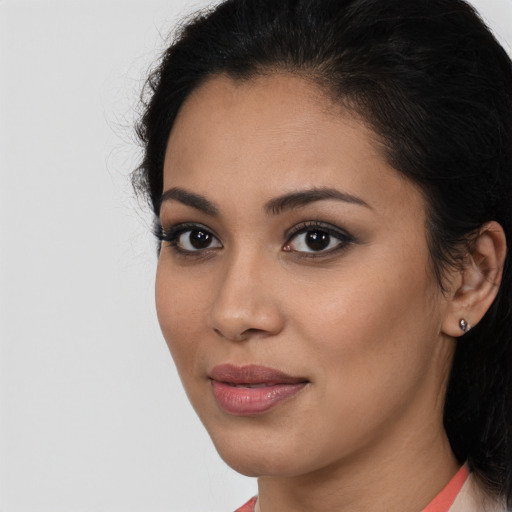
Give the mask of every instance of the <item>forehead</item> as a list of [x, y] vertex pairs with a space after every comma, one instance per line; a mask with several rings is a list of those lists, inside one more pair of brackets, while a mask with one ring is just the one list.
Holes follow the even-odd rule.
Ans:
[[[293, 75], [279, 74], [268, 76], [260, 76], [250, 80], [235, 80], [223, 75], [211, 78], [194, 91], [184, 103], [178, 115], [169, 139], [169, 148], [178, 151], [167, 156], [177, 157], [183, 152], [191, 151], [196, 154], [197, 147], [192, 149], [193, 144], [201, 142], [201, 148], [213, 153], [216, 147], [221, 151], [228, 149], [230, 143], [242, 144], [245, 151], [251, 145], [266, 144], [268, 148], [266, 153], [270, 153], [276, 145], [283, 151], [294, 145], [301, 146], [310, 139], [318, 137], [320, 126], [330, 119], [333, 123], [342, 112], [340, 106], [330, 101], [320, 88], [309, 81]], [[234, 146], [229, 153], [223, 153], [227, 157], [233, 157], [236, 153]]]
[[183, 105], [175, 123], [168, 142], [164, 168], [164, 190], [174, 187], [191, 188], [206, 195], [217, 194], [220, 199], [232, 200], [234, 191], [252, 198], [261, 195], [268, 199], [277, 194], [289, 192], [306, 187], [342, 187], [347, 193], [376, 195], [391, 184], [392, 194], [403, 192], [403, 187], [416, 188], [386, 162], [374, 132], [342, 105], [334, 102], [316, 85], [310, 81], [294, 75], [270, 75], [244, 81], [237, 81], [225, 76], [214, 77], [195, 90]]

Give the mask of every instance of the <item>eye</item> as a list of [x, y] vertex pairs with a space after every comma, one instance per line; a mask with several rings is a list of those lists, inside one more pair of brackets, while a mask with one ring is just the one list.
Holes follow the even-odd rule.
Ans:
[[294, 234], [290, 237], [283, 250], [291, 252], [297, 252], [313, 254], [318, 253], [320, 254], [333, 252], [344, 247], [353, 241], [353, 238], [348, 234], [329, 226], [319, 226], [315, 224], [314, 226], [302, 227], [298, 226]]
[[192, 252], [199, 251], [211, 248], [218, 248], [222, 247], [218, 239], [208, 231], [203, 229], [193, 229], [180, 232], [175, 239], [175, 245], [183, 250]]
[[157, 236], [161, 242], [167, 242], [176, 252], [180, 252], [184, 254], [197, 253], [203, 252], [215, 248], [223, 248], [220, 240], [208, 229], [200, 225], [179, 224], [168, 229], [157, 229]]

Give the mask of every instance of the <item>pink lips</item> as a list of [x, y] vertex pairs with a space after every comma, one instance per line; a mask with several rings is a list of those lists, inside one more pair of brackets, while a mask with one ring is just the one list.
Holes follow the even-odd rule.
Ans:
[[225, 364], [214, 367], [210, 374], [214, 396], [222, 409], [229, 414], [242, 416], [247, 415], [254, 415], [263, 413], [295, 395], [305, 387], [308, 382], [306, 379], [293, 377], [274, 369], [262, 366], [253, 365], [239, 366]]

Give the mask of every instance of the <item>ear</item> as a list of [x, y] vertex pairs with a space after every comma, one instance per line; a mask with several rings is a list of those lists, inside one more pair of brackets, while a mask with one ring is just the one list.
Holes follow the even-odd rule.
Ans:
[[442, 324], [442, 332], [452, 337], [457, 337], [465, 334], [460, 324], [462, 319], [468, 324], [468, 329], [475, 326], [483, 317], [496, 297], [501, 282], [507, 249], [506, 244], [506, 239], [503, 229], [499, 223], [492, 221], [483, 225], [471, 248], [471, 251], [464, 260], [462, 268], [452, 276], [448, 305]]

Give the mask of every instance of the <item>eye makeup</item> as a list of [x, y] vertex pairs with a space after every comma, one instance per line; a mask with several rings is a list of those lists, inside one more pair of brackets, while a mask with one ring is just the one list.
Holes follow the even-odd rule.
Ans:
[[356, 241], [354, 237], [346, 231], [331, 224], [316, 220], [314, 221], [304, 221], [294, 226], [286, 232], [287, 241], [282, 249], [287, 252], [295, 252], [305, 257], [311, 258], [334, 254], [345, 249], [351, 244]]
[[[314, 220], [308, 220], [299, 223], [286, 230], [283, 236], [284, 241], [281, 250], [286, 253], [292, 253], [298, 257], [310, 259], [330, 257], [345, 250], [357, 240], [345, 230], [330, 223]], [[154, 233], [160, 244], [160, 249], [164, 245], [170, 248], [178, 256], [197, 258], [204, 257], [224, 248], [223, 244], [219, 236], [210, 228], [203, 224], [195, 222], [178, 223], [167, 228], [163, 228], [160, 222], [156, 222]]]
[[223, 247], [218, 236], [209, 228], [199, 223], [181, 223], [174, 225], [169, 228], [163, 228], [159, 221], [155, 229], [155, 235], [161, 246], [164, 244], [169, 247], [176, 253], [180, 255], [194, 257], [203, 256], [212, 250], [220, 249]]

